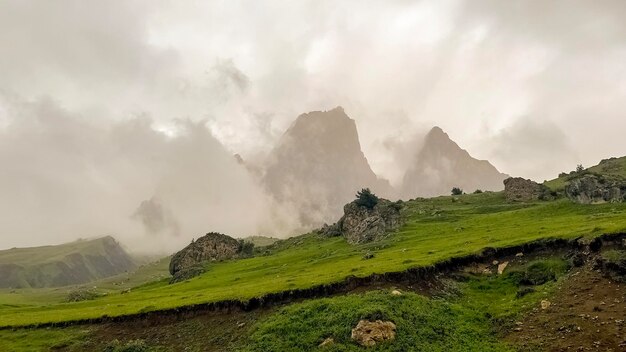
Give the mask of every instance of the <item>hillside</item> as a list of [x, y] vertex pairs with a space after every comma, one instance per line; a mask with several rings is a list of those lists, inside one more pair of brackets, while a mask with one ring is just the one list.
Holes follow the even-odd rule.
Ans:
[[136, 265], [132, 259], [111, 236], [90, 240], [81, 240], [61, 245], [25, 248], [16, 248], [0, 251], [0, 288], [28, 288], [57, 287], [84, 283], [116, 275], [134, 269]]
[[[626, 309], [622, 303], [626, 292], [618, 280], [626, 279], [626, 203], [579, 204], [567, 198], [509, 202], [502, 191], [451, 197], [420, 198], [400, 203], [404, 225], [378, 242], [350, 245], [342, 235], [333, 237], [315, 232], [276, 242], [259, 250], [255, 257], [206, 263], [206, 272], [195, 278], [173, 284], [161, 278], [165, 258], [138, 276], [155, 280], [132, 288], [110, 286], [109, 293], [87, 301], [63, 304], [58, 295], [41, 293], [32, 300], [18, 292], [3, 294], [2, 298], [14, 295], [9, 304], [0, 305], [0, 349], [38, 351], [60, 346], [68, 351], [101, 350], [177, 351], [186, 348], [201, 351], [315, 351], [326, 341], [331, 350], [360, 351], [350, 332], [362, 319], [392, 321], [397, 327], [395, 341], [378, 344], [373, 350], [383, 351], [430, 350], [514, 352], [595, 348], [599, 344], [615, 351], [624, 346], [623, 319]], [[622, 173], [616, 166], [606, 167], [606, 161], [594, 172]], [[64, 328], [24, 328], [43, 324], [70, 325]]]
[[443, 195], [448, 195], [453, 187], [458, 187], [469, 193], [479, 190], [499, 191], [503, 189], [502, 181], [509, 176], [500, 172], [486, 160], [479, 160], [472, 157], [466, 150], [462, 149], [439, 127], [434, 127], [426, 136], [422, 147], [403, 178], [402, 197], [406, 199], [417, 197], [429, 197]]
[[340, 106], [329, 111], [315, 111], [300, 115], [283, 135], [269, 157], [263, 181], [270, 192], [279, 200], [292, 206], [299, 217], [300, 222], [311, 227], [319, 226], [326, 222], [334, 222], [340, 214], [344, 204], [350, 201], [358, 190], [367, 187], [382, 195], [391, 194], [391, 187], [388, 182], [378, 178], [372, 170], [361, 149], [355, 121], [349, 117]]
[[[100, 317], [104, 314], [115, 316], [201, 303], [235, 299], [244, 300], [270, 293], [337, 282], [351, 275], [363, 277], [371, 274], [405, 270], [412, 267], [425, 266], [455, 257], [476, 253], [486, 247], [502, 247], [521, 244], [543, 238], [572, 238], [622, 232], [626, 231], [626, 204], [603, 204], [591, 206], [576, 204], [566, 199], [556, 201], [515, 204], [507, 203], [500, 192], [463, 196], [456, 202], [450, 196], [406, 202], [403, 212], [408, 220], [405, 226], [384, 241], [352, 246], [340, 237], [329, 238], [313, 233], [279, 242], [268, 248], [263, 256], [211, 264], [210, 269], [200, 277], [172, 285], [162, 281], [143, 286], [125, 295], [114, 294], [92, 301], [58, 305], [51, 302], [44, 311], [36, 306], [0, 309], [0, 326], [29, 324]], [[371, 260], [362, 260], [368, 250], [376, 255]]]
[[[622, 181], [626, 180], [626, 156], [622, 157], [617, 157], [601, 160], [599, 164], [585, 169], [582, 174], [590, 173], [591, 174], [601, 175], [605, 178], [611, 180], [618, 180]], [[558, 178], [545, 182], [544, 184], [553, 190], [558, 191], [562, 191], [570, 182], [572, 180], [580, 177], [582, 175], [574, 171], [567, 173], [562, 173]]]

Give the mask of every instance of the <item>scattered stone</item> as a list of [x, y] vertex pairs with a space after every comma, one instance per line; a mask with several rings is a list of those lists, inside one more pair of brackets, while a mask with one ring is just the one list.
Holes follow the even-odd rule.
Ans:
[[547, 300], [543, 300], [540, 302], [541, 308], [541, 309], [545, 310], [549, 308], [551, 306], [551, 302]]
[[324, 347], [334, 345], [335, 342], [333, 338], [332, 337], [328, 337], [330, 338], [327, 338], [318, 345], [318, 347]]
[[373, 346], [380, 342], [395, 339], [396, 331], [396, 326], [393, 322], [377, 320], [373, 322], [365, 320], [361, 320], [353, 330], [352, 328], [351, 338], [359, 344], [366, 347]]
[[494, 266], [499, 264], [499, 261], [498, 260], [494, 260], [492, 263]]
[[518, 253], [514, 256], [518, 257], [522, 257], [525, 255], [521, 252]]
[[506, 261], [498, 265], [497, 271], [499, 275], [503, 274], [504, 270], [505, 270], [509, 263], [510, 262]]
[[399, 296], [403, 294], [398, 290], [394, 290], [390, 293], [395, 296]]

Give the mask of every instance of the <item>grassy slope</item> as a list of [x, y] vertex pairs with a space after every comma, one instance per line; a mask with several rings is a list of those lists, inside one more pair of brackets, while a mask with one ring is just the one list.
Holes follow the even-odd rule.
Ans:
[[85, 255], [105, 255], [103, 247], [103, 241], [109, 239], [106, 237], [89, 240], [79, 240], [64, 244], [47, 246], [23, 248], [14, 248], [6, 250], [0, 250], [0, 264], [13, 264], [27, 266], [31, 266], [61, 261], [64, 261], [66, 256], [73, 253], [79, 253]]
[[[63, 304], [34, 304], [28, 307], [0, 307], [0, 326], [29, 324], [99, 317], [105, 315], [114, 316], [227, 299], [247, 299], [267, 293], [333, 282], [350, 275], [364, 276], [369, 274], [403, 270], [415, 266], [428, 265], [447, 258], [473, 253], [487, 246], [497, 247], [514, 245], [546, 237], [572, 238], [582, 235], [590, 236], [626, 230], [626, 204], [578, 205], [566, 200], [528, 204], [507, 204], [500, 192], [460, 196], [456, 202], [450, 196], [407, 202], [405, 213], [409, 220], [403, 228], [385, 241], [361, 246], [350, 246], [341, 238], [321, 238], [316, 235], [305, 235], [276, 244], [268, 255], [242, 260], [212, 264], [208, 272], [199, 278], [169, 286], [165, 280], [146, 285], [126, 295], [114, 294], [92, 301]], [[375, 252], [375, 258], [368, 260], [361, 259], [365, 251]]]
[[[626, 179], [626, 157], [623, 157], [606, 160], [599, 164], [585, 170], [590, 173], [601, 174], [610, 178], [617, 178]], [[545, 182], [544, 184], [553, 190], [558, 191], [563, 190], [571, 177], [576, 175], [567, 175]]]
[[[133, 261], [117, 244], [111, 236], [87, 240], [81, 240], [59, 245], [24, 248], [14, 248], [0, 251], [0, 265], [15, 265], [21, 268], [15, 277], [8, 277], [0, 278], [0, 287], [19, 287], [23, 288], [36, 287], [54, 287], [59, 285], [55, 278], [65, 277], [65, 281], [84, 281], [89, 278], [96, 279], [106, 276], [105, 269], [98, 260], [117, 263], [117, 273], [124, 268], [118, 266], [125, 261], [130, 268], [134, 267]], [[111, 248], [117, 248], [113, 252]]]
[[122, 290], [135, 287], [158, 280], [169, 278], [169, 265], [170, 257], [165, 257], [161, 259], [150, 263], [141, 265], [133, 272], [121, 274], [91, 282], [86, 284], [54, 288], [26, 289], [0, 289], [0, 309], [5, 308], [29, 307], [36, 304], [40, 306], [64, 302], [69, 292], [80, 288], [91, 289], [95, 288], [95, 292], [109, 294], [118, 293]]
[[520, 287], [518, 273], [528, 272], [529, 268], [539, 267], [542, 274], [554, 273], [554, 278], [562, 277], [568, 269], [568, 263], [557, 257], [533, 261], [524, 265], [513, 264], [504, 275], [466, 275], [466, 279], [459, 282], [448, 281], [448, 291], [452, 292], [432, 299], [409, 293], [398, 296], [391, 295], [389, 290], [311, 300], [281, 308], [278, 312], [258, 322], [247, 339], [228, 349], [252, 352], [261, 351], [315, 351], [320, 342], [329, 337], [333, 338], [334, 344], [324, 349], [328, 351], [358, 351], [363, 350], [351, 340], [351, 330], [361, 319], [374, 320], [392, 320], [397, 325], [397, 335], [394, 342], [380, 344], [370, 350], [377, 351], [509, 351], [516, 350], [499, 339], [499, 333], [508, 330], [522, 313], [538, 306], [540, 300], [548, 295], [557, 286], [557, 282], [550, 280], [546, 283], [535, 287], [535, 291], [522, 297], [516, 296]]

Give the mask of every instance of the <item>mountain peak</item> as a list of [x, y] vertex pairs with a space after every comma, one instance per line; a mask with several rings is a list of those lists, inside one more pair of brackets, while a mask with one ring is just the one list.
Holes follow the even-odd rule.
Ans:
[[413, 164], [408, 170], [403, 182], [403, 196], [410, 198], [416, 196], [435, 196], [449, 194], [451, 187], [460, 187], [469, 191], [477, 189], [488, 190], [501, 190], [502, 182], [507, 175], [501, 173], [487, 161], [475, 159], [455, 142], [440, 127], [434, 126], [425, 137], [424, 143]]
[[264, 177], [264, 182], [270, 192], [279, 200], [295, 204], [303, 224], [318, 226], [326, 222], [332, 221], [340, 215], [344, 205], [354, 197], [354, 193], [362, 188], [368, 187], [384, 196], [390, 192], [390, 186], [387, 182], [379, 180], [371, 168], [361, 149], [356, 123], [345, 113], [342, 106], [326, 111], [313, 111], [300, 115], [284, 134], [268, 158], [268, 164]]

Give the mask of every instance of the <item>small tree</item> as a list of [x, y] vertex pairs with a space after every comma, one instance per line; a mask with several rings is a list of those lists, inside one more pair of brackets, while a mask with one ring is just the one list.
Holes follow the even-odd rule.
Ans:
[[576, 168], [576, 172], [579, 173], [583, 172], [585, 169], [582, 164], [578, 164]]
[[475, 194], [480, 194], [484, 192], [480, 189], [478, 189], [473, 192]]
[[460, 195], [464, 194], [463, 193], [463, 190], [458, 187], [453, 187], [451, 191], [451, 194], [455, 196]]
[[369, 188], [365, 188], [360, 191], [357, 192], [356, 197], [355, 203], [359, 206], [361, 206], [365, 207], [372, 210], [379, 201], [379, 198], [374, 194], [373, 194]]

